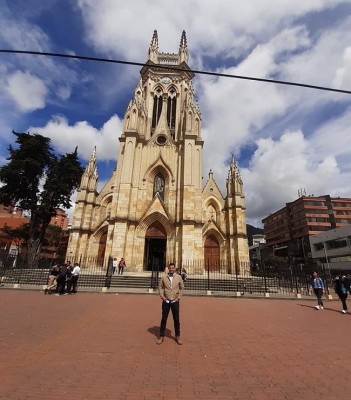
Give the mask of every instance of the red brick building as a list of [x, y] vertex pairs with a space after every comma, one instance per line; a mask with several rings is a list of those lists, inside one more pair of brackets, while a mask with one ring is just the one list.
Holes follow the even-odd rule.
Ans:
[[64, 230], [67, 230], [68, 226], [68, 218], [67, 214], [64, 210], [60, 209], [57, 209], [56, 212], [56, 216], [51, 218], [50, 224], [56, 226], [57, 226]]
[[[13, 206], [5, 206], [0, 203], [0, 229], [5, 227], [5, 225], [11, 228], [19, 228], [20, 226], [29, 222], [29, 218], [23, 210], [14, 208]], [[15, 239], [8, 239], [0, 230], [0, 252], [10, 254], [17, 254], [18, 250], [18, 246], [22, 243]], [[68, 217], [66, 212], [60, 208], [56, 210], [57, 215], [50, 220], [50, 225], [56, 226], [60, 228], [64, 231], [66, 231], [68, 226]], [[55, 254], [55, 249], [49, 248], [51, 253]]]
[[262, 220], [264, 227], [264, 232], [266, 239], [267, 246], [272, 246], [275, 250], [277, 254], [280, 250], [281, 255], [299, 254], [300, 257], [306, 258], [309, 251], [309, 240], [309, 236], [318, 234], [320, 232], [351, 224], [351, 198], [333, 198], [327, 194], [323, 196], [303, 196], [292, 202], [288, 203], [281, 209], [273, 213]]

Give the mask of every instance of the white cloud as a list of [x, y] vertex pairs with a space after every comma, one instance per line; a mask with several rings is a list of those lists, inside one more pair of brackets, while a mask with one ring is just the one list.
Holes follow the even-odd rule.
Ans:
[[35, 132], [47, 137], [51, 138], [54, 147], [59, 153], [71, 152], [77, 145], [79, 156], [87, 161], [90, 157], [95, 145], [97, 149], [97, 157], [99, 161], [116, 160], [118, 155], [118, 138], [121, 133], [122, 125], [118, 116], [114, 115], [99, 129], [95, 128], [86, 121], [81, 121], [77, 122], [73, 125], [69, 125], [67, 119], [62, 116], [55, 116], [43, 127], [33, 127], [29, 128], [29, 132]]
[[15, 14], [11, 13], [10, 10], [0, 6], [0, 26], [3, 26], [0, 30], [0, 43], [6, 48], [21, 50], [26, 49], [34, 51], [48, 51], [50, 48], [49, 39], [45, 32], [37, 25], [34, 24], [27, 21], [21, 17], [22, 13], [18, 12]]
[[315, 12], [325, 9], [332, 8], [339, 4], [343, 4], [346, 0], [294, 0], [270, 0], [268, 8], [266, 2], [249, 1], [201, 0], [178, 0], [176, 8], [173, 1], [167, 0], [155, 0], [142, 5], [137, 1], [130, 1], [127, 8], [120, 2], [113, 0], [79, 0], [78, 4], [81, 10], [86, 26], [87, 41], [91, 44], [100, 52], [105, 51], [110, 54], [121, 54], [138, 61], [145, 53], [145, 46], [151, 39], [151, 34], [154, 29], [158, 29], [162, 42], [160, 50], [165, 49], [171, 49], [179, 43], [180, 32], [185, 29], [191, 38], [192, 52], [199, 52], [213, 56], [224, 52], [229, 55], [234, 49], [239, 54], [252, 43], [259, 38], [264, 41], [273, 32], [279, 31], [284, 24], [309, 12]]
[[[200, 94], [200, 101], [205, 117], [203, 135], [205, 141], [204, 150], [204, 163], [205, 173], [210, 167], [214, 172], [219, 185], [223, 187], [226, 172], [222, 164], [230, 152], [240, 154], [241, 147], [254, 142], [261, 134], [261, 129], [270, 121], [283, 115], [296, 100], [296, 95], [290, 94], [283, 88], [276, 85], [224, 78], [216, 79], [200, 78], [199, 90]], [[291, 50], [301, 50], [310, 44], [305, 29], [300, 27], [289, 30], [284, 30], [267, 43], [257, 46], [245, 60], [235, 68], [226, 69], [222, 72], [230, 74], [269, 77], [279, 69], [279, 65], [276, 61], [282, 53]]]
[[[2, 80], [9, 81], [10, 86], [6, 92], [12, 100], [14, 100], [20, 111], [29, 112], [44, 108], [47, 103], [60, 105], [63, 100], [68, 100], [74, 87], [81, 83], [84, 79], [84, 72], [80, 70], [80, 76], [76, 71], [77, 63], [72, 63], [54, 58], [29, 55], [19, 55], [3, 54], [7, 69], [0, 68], [0, 84]], [[44, 29], [30, 21], [33, 15], [39, 15], [43, 11], [47, 12], [59, 0], [51, 0], [50, 5], [44, 4], [30, 4], [30, 0], [21, 4], [20, 9], [13, 5], [0, 4], [0, 24], [3, 28], [0, 32], [0, 47], [5, 49], [52, 52], [52, 45], [49, 25]], [[42, 82], [37, 88], [38, 92], [33, 94], [33, 99], [27, 99], [32, 95], [29, 83], [36, 84], [35, 80], [24, 79], [26, 75], [34, 76]], [[0, 95], [0, 109], [5, 107], [9, 99]], [[45, 95], [39, 90], [44, 90], [42, 86], [46, 86]], [[21, 77], [19, 71], [26, 71]], [[22, 84], [26, 85], [18, 89], [18, 85]]]
[[310, 138], [311, 145], [316, 153], [321, 157], [325, 157], [332, 153], [336, 157], [349, 157], [351, 148], [351, 137], [350, 133], [351, 121], [351, 108], [349, 106], [341, 116], [331, 119], [317, 129]]
[[[351, 89], [351, 56], [349, 38], [351, 19], [348, 13], [340, 14], [340, 10], [330, 11], [340, 5], [349, 6], [349, 0], [270, 0], [269, 5], [265, 1], [178, 0], [176, 8], [171, 0], [155, 0], [151, 2], [130, 1], [127, 6], [120, 0], [77, 0], [78, 8], [83, 19], [85, 44], [102, 56], [141, 62], [145, 61], [153, 30], [158, 29], [160, 51], [177, 52], [182, 29], [186, 30], [190, 55], [190, 67], [197, 69], [216, 70], [224, 73], [294, 81], [324, 86], [335, 86], [345, 89]], [[225, 163], [232, 151], [237, 157], [251, 147], [257, 150], [242, 170], [247, 203], [247, 220], [260, 222], [268, 213], [284, 206], [285, 202], [296, 199], [298, 189], [305, 188], [311, 194], [351, 195], [348, 185], [351, 169], [349, 153], [351, 146], [348, 131], [351, 121], [350, 110], [346, 109], [349, 96], [255, 82], [197, 76], [195, 82], [202, 115], [202, 136], [205, 141], [203, 163], [205, 177], [210, 167], [214, 172], [217, 183], [223, 189], [228, 169]], [[137, 79], [137, 68], [103, 68], [104, 73], [93, 77], [86, 72], [84, 63], [62, 63], [55, 59], [17, 57], [4, 69], [0, 67], [0, 84], [16, 70], [24, 70], [43, 81], [48, 91], [45, 97], [47, 104], [58, 107], [54, 113], [65, 113], [70, 118], [54, 117], [41, 128], [29, 128], [52, 138], [54, 145], [60, 152], [71, 151], [77, 145], [82, 156], [87, 160], [96, 144], [99, 160], [116, 160], [118, 152], [118, 138], [121, 132], [121, 122], [116, 115], [109, 119], [111, 105], [118, 107], [116, 99], [123, 102], [127, 92], [131, 98]], [[18, 48], [43, 49], [60, 48], [60, 44], [51, 42], [49, 23], [44, 29], [27, 21], [18, 13], [1, 13], [0, 23], [17, 27], [0, 31], [0, 43], [13, 44]], [[102, 109], [107, 110], [106, 124], [100, 128], [94, 127], [92, 114], [74, 119], [74, 105], [71, 99], [86, 107], [87, 102], [96, 99], [97, 118], [102, 119]], [[9, 101], [0, 92], [0, 108], [8, 110]], [[6, 126], [11, 126], [11, 119], [17, 122], [16, 117], [6, 112]], [[63, 45], [64, 52], [79, 54], [80, 48], [68, 49]]]
[[20, 111], [26, 112], [33, 111], [37, 109], [41, 109], [45, 107], [45, 103], [47, 92], [47, 88], [45, 84], [42, 80], [35, 76], [27, 72], [16, 71], [16, 72], [9, 76], [7, 86], [7, 91], [13, 100]]
[[71, 88], [67, 87], [61, 87], [57, 89], [57, 95], [63, 100], [68, 100], [71, 94]]
[[298, 198], [298, 189], [306, 189], [307, 195], [340, 194], [336, 190], [339, 184], [351, 174], [342, 175], [334, 156], [319, 157], [310, 143], [303, 135], [301, 131], [285, 132], [279, 140], [265, 139], [258, 140], [258, 147], [252, 159], [249, 167], [241, 170], [245, 188], [251, 188], [246, 193], [246, 205], [250, 211], [249, 218], [258, 225], [262, 218], [272, 212], [284, 207], [285, 203]]
[[341, 67], [337, 69], [335, 78], [333, 82], [335, 87], [341, 89], [347, 90], [351, 90], [351, 47], [347, 47], [343, 54], [342, 65]]

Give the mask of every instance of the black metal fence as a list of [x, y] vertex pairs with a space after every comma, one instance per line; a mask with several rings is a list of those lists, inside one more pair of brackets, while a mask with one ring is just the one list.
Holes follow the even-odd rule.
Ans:
[[[0, 254], [0, 280], [2, 286], [11, 286], [15, 285], [28, 286], [45, 286], [47, 283], [51, 267], [57, 264], [59, 265], [63, 263], [63, 260], [52, 258], [40, 258], [35, 261], [34, 265], [28, 265], [24, 256], [18, 255]], [[108, 261], [105, 268], [100, 259], [90, 259], [81, 257], [79, 260], [70, 260], [73, 266], [76, 261], [81, 266], [82, 272], [79, 278], [79, 287], [94, 290], [101, 290], [101, 288], [108, 285], [107, 274], [107, 270]]]
[[[217, 265], [207, 265], [200, 261], [185, 261], [181, 266], [186, 271], [185, 286], [186, 293], [222, 293], [240, 295], [250, 294], [266, 296], [283, 296], [310, 295], [309, 284], [311, 274], [317, 267], [295, 263], [277, 263], [265, 262], [257, 263], [253, 268], [247, 263], [238, 263], [231, 265], [224, 263]], [[132, 268], [127, 266], [123, 275], [117, 275], [117, 271], [113, 274], [112, 259], [103, 260], [98, 258], [81, 257], [77, 259], [66, 259], [73, 265], [76, 261], [80, 265], [81, 271], [78, 284], [80, 288], [85, 290], [100, 291], [104, 288], [115, 289], [123, 288], [128, 289], [157, 289], [159, 279], [162, 273], [158, 267], [146, 272], [134, 273]], [[0, 273], [1, 285], [9, 287], [14, 285], [44, 287], [47, 283], [50, 268], [57, 263], [62, 263], [62, 260], [48, 259], [39, 259], [34, 266], [30, 267], [22, 257], [0, 254]], [[318, 272], [325, 282], [327, 295], [332, 287], [332, 274], [322, 266]]]
[[187, 275], [185, 282], [185, 290], [192, 292], [205, 292], [203, 291], [235, 293], [242, 295], [249, 294], [276, 296], [311, 295], [310, 285], [312, 272], [317, 271], [324, 281], [326, 289], [326, 294], [329, 294], [332, 284], [332, 278], [330, 272], [326, 270], [323, 266], [319, 269], [312, 265], [304, 265], [300, 263], [274, 263], [262, 262], [255, 265], [252, 269], [248, 263], [237, 263], [231, 266], [224, 263], [217, 265], [205, 265], [203, 268], [201, 263], [197, 262], [186, 262], [181, 266], [185, 268]]

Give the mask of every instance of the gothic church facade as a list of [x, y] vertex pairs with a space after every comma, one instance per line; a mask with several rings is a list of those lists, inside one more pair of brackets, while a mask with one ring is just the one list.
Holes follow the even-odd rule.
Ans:
[[195, 76], [188, 66], [188, 50], [185, 32], [183, 32], [178, 53], [159, 53], [157, 32], [155, 30], [148, 53], [149, 59], [140, 72], [140, 79], [125, 114], [117, 166], [109, 180], [101, 191], [97, 191], [98, 176], [95, 149], [85, 170], [77, 196], [67, 253], [67, 257], [78, 259], [82, 256], [97, 259], [102, 267], [110, 257], [125, 257], [128, 271], [140, 272], [156, 269], [163, 269], [168, 262], [173, 261], [178, 265], [187, 265], [189, 272], [201, 273], [208, 268], [219, 271], [244, 273], [249, 262], [243, 184], [235, 159], [230, 162], [226, 186], [226, 197], [222, 196], [211, 171], [204, 186], [202, 180], [202, 152], [204, 143], [201, 137], [201, 115], [195, 99], [192, 81]]

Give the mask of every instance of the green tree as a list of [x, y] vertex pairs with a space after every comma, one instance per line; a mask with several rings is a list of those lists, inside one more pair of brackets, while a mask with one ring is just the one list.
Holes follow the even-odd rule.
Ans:
[[13, 204], [22, 209], [30, 212], [29, 231], [27, 241], [27, 260], [29, 264], [33, 265], [45, 236], [46, 231], [52, 217], [56, 215], [56, 208], [70, 208], [70, 197], [79, 184], [83, 171], [78, 158], [77, 147], [72, 153], [56, 156], [50, 144], [50, 139], [38, 134], [21, 133], [13, 132], [16, 137], [16, 148], [9, 146], [8, 163], [0, 168], [0, 181], [4, 184], [0, 189], [0, 202], [6, 205]]

